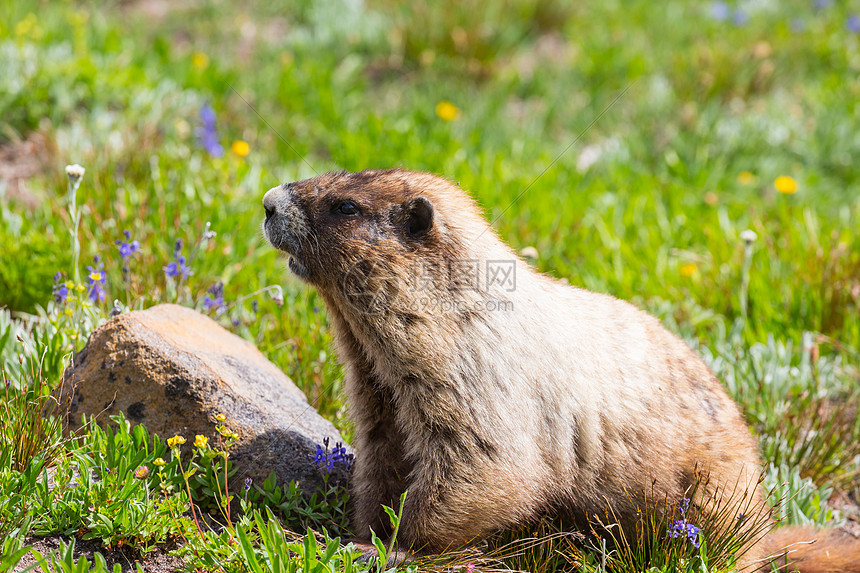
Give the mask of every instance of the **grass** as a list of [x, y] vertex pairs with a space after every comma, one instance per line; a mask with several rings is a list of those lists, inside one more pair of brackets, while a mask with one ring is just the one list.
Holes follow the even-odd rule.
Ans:
[[[11, 150], [35, 141], [44, 165], [23, 187], [36, 206], [30, 209], [12, 185], [0, 184], [0, 367], [5, 382], [0, 460], [0, 524], [6, 565], [19, 552], [26, 533], [64, 533], [147, 549], [185, 538], [188, 566], [293, 570], [298, 555], [337, 570], [367, 569], [321, 534], [346, 535], [340, 492], [321, 492], [309, 508], [286, 483], [252, 488], [247, 513], [224, 520], [234, 527], [198, 530], [188, 510], [189, 494], [199, 508], [225, 508], [216, 457], [195, 460], [201, 475], [184, 478], [163, 439], [139, 429], [98, 430], [63, 439], [46, 403], [71, 355], [117, 303], [120, 311], [173, 301], [205, 311], [210, 287], [223, 282], [222, 324], [253, 342], [299, 385], [319, 411], [349, 437], [338, 366], [322, 302], [313, 290], [288, 277], [281, 259], [260, 239], [261, 197], [266, 188], [330, 169], [401, 166], [445, 175], [473, 193], [502, 237], [516, 248], [535, 247], [537, 268], [576, 285], [631, 300], [659, 317], [700, 351], [740, 405], [761, 442], [770, 487], [786, 522], [828, 522], [840, 516], [826, 504], [834, 492], [858, 497], [860, 334], [860, 174], [853, 165], [860, 154], [860, 35], [850, 29], [850, 3], [732, 3], [724, 20], [721, 3], [619, 1], [579, 3], [503, 0], [407, 5], [386, 0], [239, 4], [211, 0], [166, 7], [146, 1], [109, 4], [9, 0], [0, 14], [0, 144]], [[601, 571], [612, 548], [571, 549], [563, 536], [558, 551], [539, 543], [506, 562], [531, 569]], [[214, 156], [199, 140], [204, 104], [212, 107], [221, 156]], [[54, 557], [56, 571], [101, 571], [102, 564], [73, 564], [66, 547]], [[90, 302], [88, 271], [103, 263], [105, 300]], [[72, 204], [63, 165], [75, 163], [87, 168]], [[181, 238], [189, 276], [165, 276]], [[117, 242], [139, 241], [140, 249], [124, 259]], [[774, 181], [791, 176], [797, 192], [780, 193]], [[65, 302], [54, 301], [54, 290], [72, 280]], [[48, 475], [71, 482], [63, 491], [48, 486]], [[144, 465], [152, 472], [144, 481], [132, 477]], [[272, 516], [297, 532], [285, 534]]]

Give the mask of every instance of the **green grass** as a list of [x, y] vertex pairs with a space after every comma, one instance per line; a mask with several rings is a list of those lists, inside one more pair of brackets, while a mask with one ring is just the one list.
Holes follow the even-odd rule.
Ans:
[[[0, 349], [0, 369], [10, 382], [1, 411], [21, 429], [1, 434], [0, 490], [22, 503], [0, 502], [0, 532], [6, 537], [4, 555], [15, 555], [22, 531], [65, 532], [148, 548], [169, 539], [189, 538], [191, 563], [241, 562], [255, 570], [275, 567], [268, 548], [303, 542], [278, 538], [263, 513], [236, 526], [243, 534], [218, 531], [199, 537], [187, 511], [189, 490], [199, 506], [223, 507], [212, 481], [162, 493], [151, 476], [145, 488], [128, 473], [170, 454], [161, 439], [138, 429], [113, 446], [95, 434], [63, 440], [43, 407], [70, 354], [119, 300], [122, 308], [145, 308], [168, 300], [201, 309], [209, 287], [221, 280], [228, 309], [218, 320], [254, 343], [302, 388], [319, 411], [350, 437], [342, 395], [342, 372], [333, 353], [324, 306], [313, 290], [289, 277], [276, 253], [260, 238], [261, 194], [278, 183], [333, 169], [401, 167], [437, 173], [458, 182], [478, 199], [501, 236], [516, 248], [536, 247], [538, 269], [576, 284], [636, 302], [696, 346], [742, 407], [770, 465], [767, 478], [787, 522], [824, 522], [838, 516], [825, 505], [833, 490], [858, 496], [860, 353], [860, 135], [860, 37], [845, 24], [860, 5], [839, 2], [817, 10], [809, 1], [731, 4], [749, 17], [743, 26], [713, 18], [712, 5], [675, 0], [657, 4], [640, 0], [579, 3], [508, 0], [405, 4], [385, 0], [288, 3], [206, 1], [168, 8], [164, 17], [147, 12], [159, 3], [42, 2], [9, 0], [0, 14], [0, 144], [16, 145], [38, 131], [48, 142], [46, 168], [25, 184], [38, 206], [30, 210], [0, 189]], [[105, 302], [53, 302], [54, 273], [73, 279], [72, 220], [63, 166], [74, 162], [87, 168], [77, 195], [81, 274], [98, 254], [107, 276]], [[270, 508], [293, 529], [343, 521], [336, 496], [304, 509], [286, 484], [272, 484], [252, 503]], [[62, 505], [44, 485], [48, 469], [61, 477], [74, 470], [118, 472], [99, 482], [77, 481]], [[212, 157], [197, 141], [201, 108], [207, 101], [214, 109], [224, 157]], [[320, 538], [302, 551], [345, 571], [355, 565]], [[179, 238], [193, 274], [178, 283], [164, 276]], [[115, 243], [127, 229], [142, 247], [124, 266]], [[582, 572], [601, 569], [601, 547], [574, 559]], [[796, 194], [779, 193], [773, 181], [784, 174], [798, 182]], [[456, 118], [446, 122], [436, 111], [440, 101], [456, 105]], [[235, 140], [247, 141], [251, 152], [243, 158], [230, 148]], [[79, 513], [110, 498], [111, 510]], [[272, 285], [283, 285], [283, 307], [270, 294]], [[225, 554], [206, 555], [225, 536]], [[740, 236], [748, 228], [758, 235], [748, 246]], [[208, 221], [216, 237], [202, 239]]]

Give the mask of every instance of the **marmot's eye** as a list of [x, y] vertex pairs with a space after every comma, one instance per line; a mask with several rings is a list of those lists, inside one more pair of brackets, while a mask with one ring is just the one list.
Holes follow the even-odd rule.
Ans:
[[336, 212], [343, 215], [355, 215], [359, 214], [359, 210], [356, 204], [350, 201], [344, 201], [338, 204], [337, 204], [334, 210]]

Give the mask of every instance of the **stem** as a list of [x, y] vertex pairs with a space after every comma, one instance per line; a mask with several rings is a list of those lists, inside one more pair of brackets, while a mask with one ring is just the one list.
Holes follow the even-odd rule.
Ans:
[[744, 261], [742, 271], [742, 280], [740, 290], [740, 306], [741, 316], [746, 324], [748, 317], [748, 295], [753, 248], [752, 243], [748, 242], [745, 247], [744, 252]]
[[193, 518], [198, 531], [198, 535], [202, 538], [203, 534], [202, 529], [197, 518], [189, 483], [188, 478], [185, 474], [181, 464], [181, 458], [177, 455], [177, 461], [185, 483]]
[[277, 290], [282, 288], [278, 285], [270, 285], [260, 289], [251, 293], [235, 299], [233, 303], [228, 306], [228, 309], [235, 307], [241, 303], [245, 300], [252, 298], [258, 295], [272, 290]]
[[80, 245], [78, 237], [78, 231], [80, 219], [80, 212], [77, 208], [76, 203], [76, 193], [81, 181], [80, 177], [69, 177], [68, 182], [68, 189], [70, 200], [69, 210], [72, 220], [72, 227], [71, 231], [72, 239], [73, 261], [74, 283], [80, 284], [80, 271], [79, 267]]

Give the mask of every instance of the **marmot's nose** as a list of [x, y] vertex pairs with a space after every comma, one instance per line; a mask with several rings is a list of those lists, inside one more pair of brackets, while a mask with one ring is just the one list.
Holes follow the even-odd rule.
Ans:
[[275, 204], [275, 200], [273, 194], [279, 187], [271, 190], [266, 193], [263, 199], [263, 205], [265, 210], [266, 216], [266, 220], [270, 219], [276, 212]]

